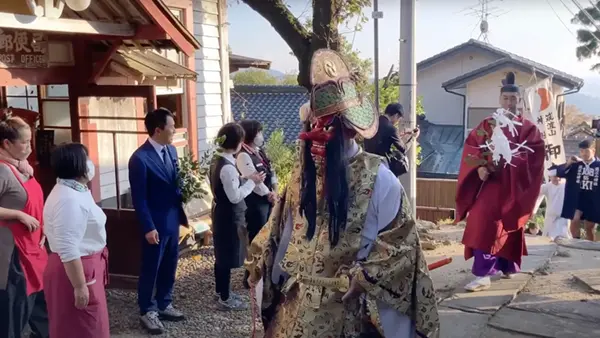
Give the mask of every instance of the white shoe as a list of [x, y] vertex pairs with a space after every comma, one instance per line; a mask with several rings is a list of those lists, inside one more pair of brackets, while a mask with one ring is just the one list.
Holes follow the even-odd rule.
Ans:
[[[236, 293], [232, 291], [230, 291], [230, 297], [231, 297], [235, 298], [239, 300], [244, 300], [244, 298], [243, 296]], [[213, 296], [215, 300], [216, 301], [220, 300], [220, 296], [219, 294], [215, 292]]]
[[485, 290], [490, 288], [491, 286], [491, 281], [490, 277], [477, 277], [477, 278], [465, 286], [465, 290], [471, 292], [476, 292]]
[[218, 301], [219, 308], [222, 310], [226, 310], [239, 311], [248, 309], [248, 305], [243, 301], [242, 300], [235, 297], [230, 296], [226, 301], [224, 301], [220, 299]]
[[150, 334], [154, 335], [158, 335], [164, 333], [164, 327], [161, 321], [160, 321], [158, 312], [154, 311], [149, 311], [144, 315], [140, 317], [140, 321], [143, 326]]
[[502, 274], [502, 278], [505, 279], [513, 279], [515, 276], [515, 274]]

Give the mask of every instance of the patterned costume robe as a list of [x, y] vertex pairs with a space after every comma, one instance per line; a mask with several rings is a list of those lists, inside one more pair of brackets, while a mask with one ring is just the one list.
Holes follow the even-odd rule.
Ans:
[[[350, 193], [346, 230], [341, 234], [339, 244], [331, 249], [328, 239], [328, 214], [322, 198], [319, 202], [315, 236], [309, 241], [306, 237], [307, 220], [299, 214], [301, 175], [301, 165], [297, 164], [293, 171], [291, 180], [281, 200], [274, 210], [268, 223], [252, 242], [246, 266], [250, 273], [251, 282], [256, 283], [262, 278], [263, 284], [262, 304], [263, 314], [269, 316], [266, 337], [281, 338], [336, 337], [359, 337], [366, 321], [364, 315], [368, 311], [371, 323], [383, 334], [378, 304], [384, 304], [388, 307], [415, 320], [417, 332], [427, 337], [438, 336], [439, 322], [435, 292], [420, 245], [415, 223], [409, 212], [409, 205], [405, 195], [395, 220], [379, 233], [366, 259], [357, 264], [356, 258], [361, 246], [361, 235], [377, 174], [383, 158], [362, 151], [349, 160], [348, 180]], [[357, 279], [366, 292], [365, 302], [356, 299], [343, 303], [340, 298], [345, 294], [333, 285], [329, 286], [316, 285], [310, 279], [325, 278], [337, 280], [342, 276], [350, 276]], [[288, 217], [292, 218], [292, 233], [285, 255], [277, 266], [275, 258], [281, 238]], [[272, 280], [273, 269], [282, 269], [289, 278], [277, 286]], [[413, 282], [417, 282], [414, 291], [416, 314], [412, 312], [413, 296]], [[321, 188], [317, 188], [318, 196], [322, 196]], [[317, 187], [324, 186], [318, 178]], [[283, 295], [278, 297], [279, 289]]]

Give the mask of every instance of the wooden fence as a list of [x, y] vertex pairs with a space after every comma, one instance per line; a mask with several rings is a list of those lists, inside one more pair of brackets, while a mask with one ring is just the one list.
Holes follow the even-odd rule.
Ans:
[[417, 218], [433, 222], [437, 222], [443, 219], [454, 219], [455, 215], [455, 200], [457, 180], [449, 179], [435, 179], [417, 178]]

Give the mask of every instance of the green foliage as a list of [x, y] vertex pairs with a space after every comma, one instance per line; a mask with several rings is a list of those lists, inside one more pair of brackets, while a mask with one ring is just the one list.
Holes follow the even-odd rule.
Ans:
[[[379, 81], [379, 100], [378, 105], [379, 111], [382, 115], [387, 105], [391, 103], [398, 102], [399, 100], [399, 85], [389, 85], [384, 88], [383, 81]], [[375, 99], [375, 85], [371, 84], [370, 88], [370, 92], [371, 98]]]
[[278, 82], [276, 78], [267, 71], [263, 70], [259, 70], [249, 69], [251, 70], [239, 71], [234, 74], [232, 78], [234, 84], [245, 85], [274, 85]]
[[[384, 82], [380, 80], [379, 87], [379, 112], [383, 114], [387, 105], [399, 101], [399, 86], [396, 84], [390, 84], [389, 82], [387, 87], [384, 87]], [[422, 97], [417, 97], [416, 115], [422, 115], [425, 113], [422, 101]], [[421, 146], [417, 144], [417, 167], [421, 162]], [[371, 98], [375, 98], [375, 85], [371, 84], [370, 88]]]
[[286, 74], [281, 78], [279, 79], [278, 84], [283, 85], [292, 85], [296, 86], [299, 85], [298, 82], [298, 74]]
[[298, 74], [287, 74], [279, 79], [267, 71], [258, 69], [250, 69], [252, 70], [239, 71], [232, 75], [232, 79], [235, 85], [298, 85]]
[[[183, 203], [186, 204], [195, 199], [202, 199], [207, 196], [210, 192], [206, 190], [210, 166], [215, 152], [215, 148], [211, 146], [209, 149], [202, 153], [200, 160], [196, 160], [193, 155], [189, 152], [181, 158], [179, 158], [179, 171], [178, 180], [183, 199]], [[225, 140], [224, 136], [216, 138], [213, 143], [218, 146]]]
[[296, 150], [294, 145], [286, 144], [283, 129], [277, 129], [271, 133], [271, 134], [265, 145], [265, 151], [278, 178], [278, 187], [281, 193], [289, 181], [296, 157]]
[[183, 203], [186, 204], [195, 199], [202, 199], [210, 193], [203, 187], [203, 183], [207, 178], [211, 159], [214, 152], [206, 151], [201, 157], [200, 161], [194, 159], [193, 155], [190, 152], [179, 159], [179, 184], [183, 198]]
[[370, 58], [364, 59], [360, 57], [360, 52], [353, 49], [351, 44], [343, 35], [340, 39], [340, 53], [344, 58], [350, 68], [353, 72], [359, 92], [366, 92], [369, 88], [369, 76], [372, 72], [373, 61]]
[[[600, 8], [600, 1], [596, 1], [595, 7], [591, 6], [584, 9], [597, 22], [595, 23], [590, 21], [584, 11], [579, 11], [571, 20], [572, 23], [582, 26], [582, 28], [577, 30], [577, 40], [579, 44], [576, 50], [576, 54], [579, 60], [589, 59], [595, 57], [600, 56], [600, 43], [597, 42], [600, 37], [600, 31], [596, 29], [595, 25], [600, 20], [600, 11], [596, 8]], [[600, 62], [591, 67], [591, 70], [600, 71]]]

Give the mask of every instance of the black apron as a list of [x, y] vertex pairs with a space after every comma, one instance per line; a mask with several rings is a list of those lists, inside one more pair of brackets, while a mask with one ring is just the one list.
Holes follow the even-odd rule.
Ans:
[[[272, 206], [268, 199], [268, 196], [261, 196], [253, 192], [245, 198], [246, 206], [247, 206], [246, 215], [248, 234], [250, 243], [267, 222], [271, 212]], [[247, 153], [251, 159], [257, 172], [266, 174], [264, 183], [271, 192], [272, 190], [272, 179], [273, 175], [270, 162], [262, 151], [259, 151], [259, 155], [248, 149], [245, 144], [241, 151]]]
[[210, 181], [213, 198], [211, 213], [215, 263], [223, 268], [228, 267], [232, 269], [241, 267], [245, 258], [245, 253], [241, 247], [245, 247], [245, 239], [241, 241], [238, 233], [240, 229], [246, 227], [245, 215], [246, 209], [246, 205], [244, 200], [236, 204], [231, 203], [226, 195], [220, 178], [220, 174], [223, 167], [229, 165], [236, 167], [227, 160], [217, 154], [214, 157], [210, 169]]

